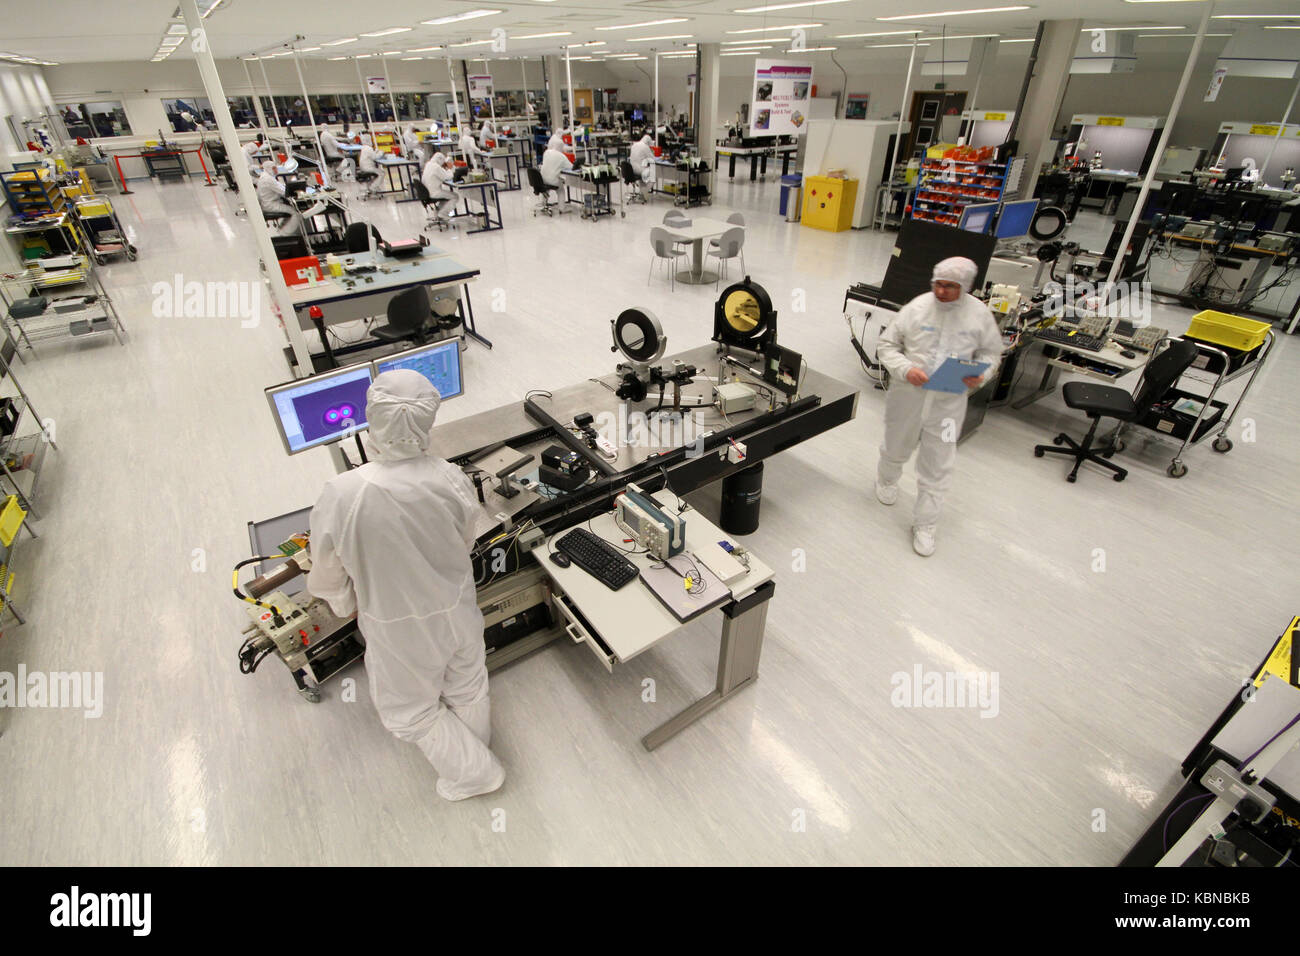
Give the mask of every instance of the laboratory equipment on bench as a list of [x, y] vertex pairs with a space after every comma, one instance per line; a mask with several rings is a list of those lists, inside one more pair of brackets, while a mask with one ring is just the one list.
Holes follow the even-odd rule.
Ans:
[[[248, 603], [249, 624], [243, 631], [246, 637], [238, 653], [241, 673], [252, 674], [266, 657], [276, 655], [290, 671], [301, 695], [310, 702], [320, 702], [319, 686], [362, 656], [365, 649], [354, 618], [342, 619], [334, 615], [326, 602], [312, 597], [304, 591], [292, 596], [285, 590], [295, 584], [301, 590], [302, 582], [296, 580], [310, 569], [309, 538], [305, 531], [292, 535], [278, 546], [278, 555], [258, 555], [235, 564], [232, 577], [232, 589], [236, 597]], [[282, 563], [267, 569], [240, 588], [239, 571], [250, 564], [261, 564], [264, 568], [278, 558], [285, 559]]]
[[567, 556], [571, 561], [613, 590], [618, 590], [638, 577], [640, 572], [636, 564], [629, 560], [626, 552], [622, 552], [601, 538], [583, 528], [573, 528], [555, 542], [555, 554]]
[[615, 523], [652, 556], [661, 561], [681, 553], [685, 540], [685, 521], [678, 515], [674, 515], [662, 508], [638, 485], [630, 482], [626, 490], [615, 498]]
[[656, 411], [662, 410], [662, 400], [667, 386], [673, 385], [673, 399], [672, 412], [679, 412], [692, 405], [683, 406], [681, 399], [681, 386], [690, 384], [698, 373], [697, 368], [677, 361], [669, 368], [651, 365], [665, 353], [667, 341], [657, 317], [646, 310], [633, 308], [625, 310], [610, 323], [614, 343], [610, 350], [620, 352], [629, 360], [616, 366], [620, 381], [615, 391], [618, 398], [631, 402], [645, 401], [651, 387], [658, 386], [660, 401]]

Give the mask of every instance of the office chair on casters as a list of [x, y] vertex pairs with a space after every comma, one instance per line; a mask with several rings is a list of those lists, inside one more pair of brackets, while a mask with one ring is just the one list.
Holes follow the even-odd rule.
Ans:
[[1093, 423], [1080, 444], [1063, 433], [1053, 437], [1053, 445], [1036, 445], [1033, 452], [1037, 458], [1049, 453], [1074, 457], [1074, 466], [1066, 477], [1068, 482], [1075, 482], [1081, 464], [1086, 460], [1111, 470], [1115, 481], [1123, 481], [1128, 471], [1108, 460], [1122, 446], [1115, 437], [1101, 450], [1093, 450], [1092, 443], [1102, 418], [1116, 418], [1121, 424], [1138, 420], [1154, 405], [1161, 401], [1199, 354], [1195, 343], [1184, 340], [1173, 340], [1173, 344], [1148, 362], [1137, 392], [1132, 395], [1122, 388], [1073, 380], [1063, 385], [1062, 396], [1068, 407], [1085, 412]]
[[349, 224], [345, 231], [344, 239], [347, 253], [350, 254], [368, 252], [370, 248], [369, 240], [367, 236], [367, 227], [373, 235], [376, 246], [383, 240], [377, 228], [361, 221], [356, 221]]
[[393, 343], [410, 340], [418, 344], [424, 344], [427, 324], [432, 315], [427, 287], [418, 285], [399, 293], [389, 301], [386, 314], [388, 325], [374, 327], [370, 333], [376, 338], [388, 343]]
[[620, 175], [625, 187], [632, 187], [626, 202], [639, 202], [645, 205], [648, 201], [642, 189], [643, 181], [633, 168], [630, 162], [624, 158], [619, 164]]
[[378, 171], [358, 169], [355, 175], [355, 180], [365, 186], [360, 198], [366, 200], [377, 198], [381, 194], [373, 188], [374, 182], [378, 179], [379, 175]]
[[438, 206], [438, 202], [433, 199], [423, 182], [417, 180], [412, 183], [415, 196], [425, 211], [427, 216], [424, 228], [436, 227], [440, 230], [445, 230], [450, 226], [450, 222], [442, 216]]
[[547, 185], [542, 178], [540, 169], [533, 167], [526, 167], [526, 173], [528, 182], [534, 193], [542, 198], [541, 204], [535, 207], [533, 211], [534, 217], [540, 212], [548, 216], [552, 216], [556, 204], [551, 201], [551, 197], [556, 191], [558, 187]]

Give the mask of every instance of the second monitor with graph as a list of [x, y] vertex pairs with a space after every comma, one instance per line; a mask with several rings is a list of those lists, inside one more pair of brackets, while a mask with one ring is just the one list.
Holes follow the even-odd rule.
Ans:
[[459, 339], [451, 339], [392, 354], [373, 362], [375, 376], [396, 369], [410, 369], [420, 373], [433, 384], [444, 401], [462, 395], [464, 387]]

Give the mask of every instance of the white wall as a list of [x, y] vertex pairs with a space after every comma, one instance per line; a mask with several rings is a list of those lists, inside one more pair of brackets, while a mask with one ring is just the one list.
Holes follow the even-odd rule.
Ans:
[[42, 68], [4, 63], [0, 65], [0, 158], [25, 149], [25, 144], [14, 141], [6, 117], [13, 116], [21, 134], [20, 121], [26, 118], [36, 119], [42, 111], [46, 110], [53, 102]]

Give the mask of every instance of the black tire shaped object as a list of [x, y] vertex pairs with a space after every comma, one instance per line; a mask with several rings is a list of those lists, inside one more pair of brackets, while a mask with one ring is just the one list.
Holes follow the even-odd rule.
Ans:
[[1069, 224], [1066, 215], [1060, 208], [1049, 206], [1039, 208], [1032, 219], [1029, 229], [1029, 234], [1033, 239], [1043, 242], [1050, 241], [1063, 233]]

